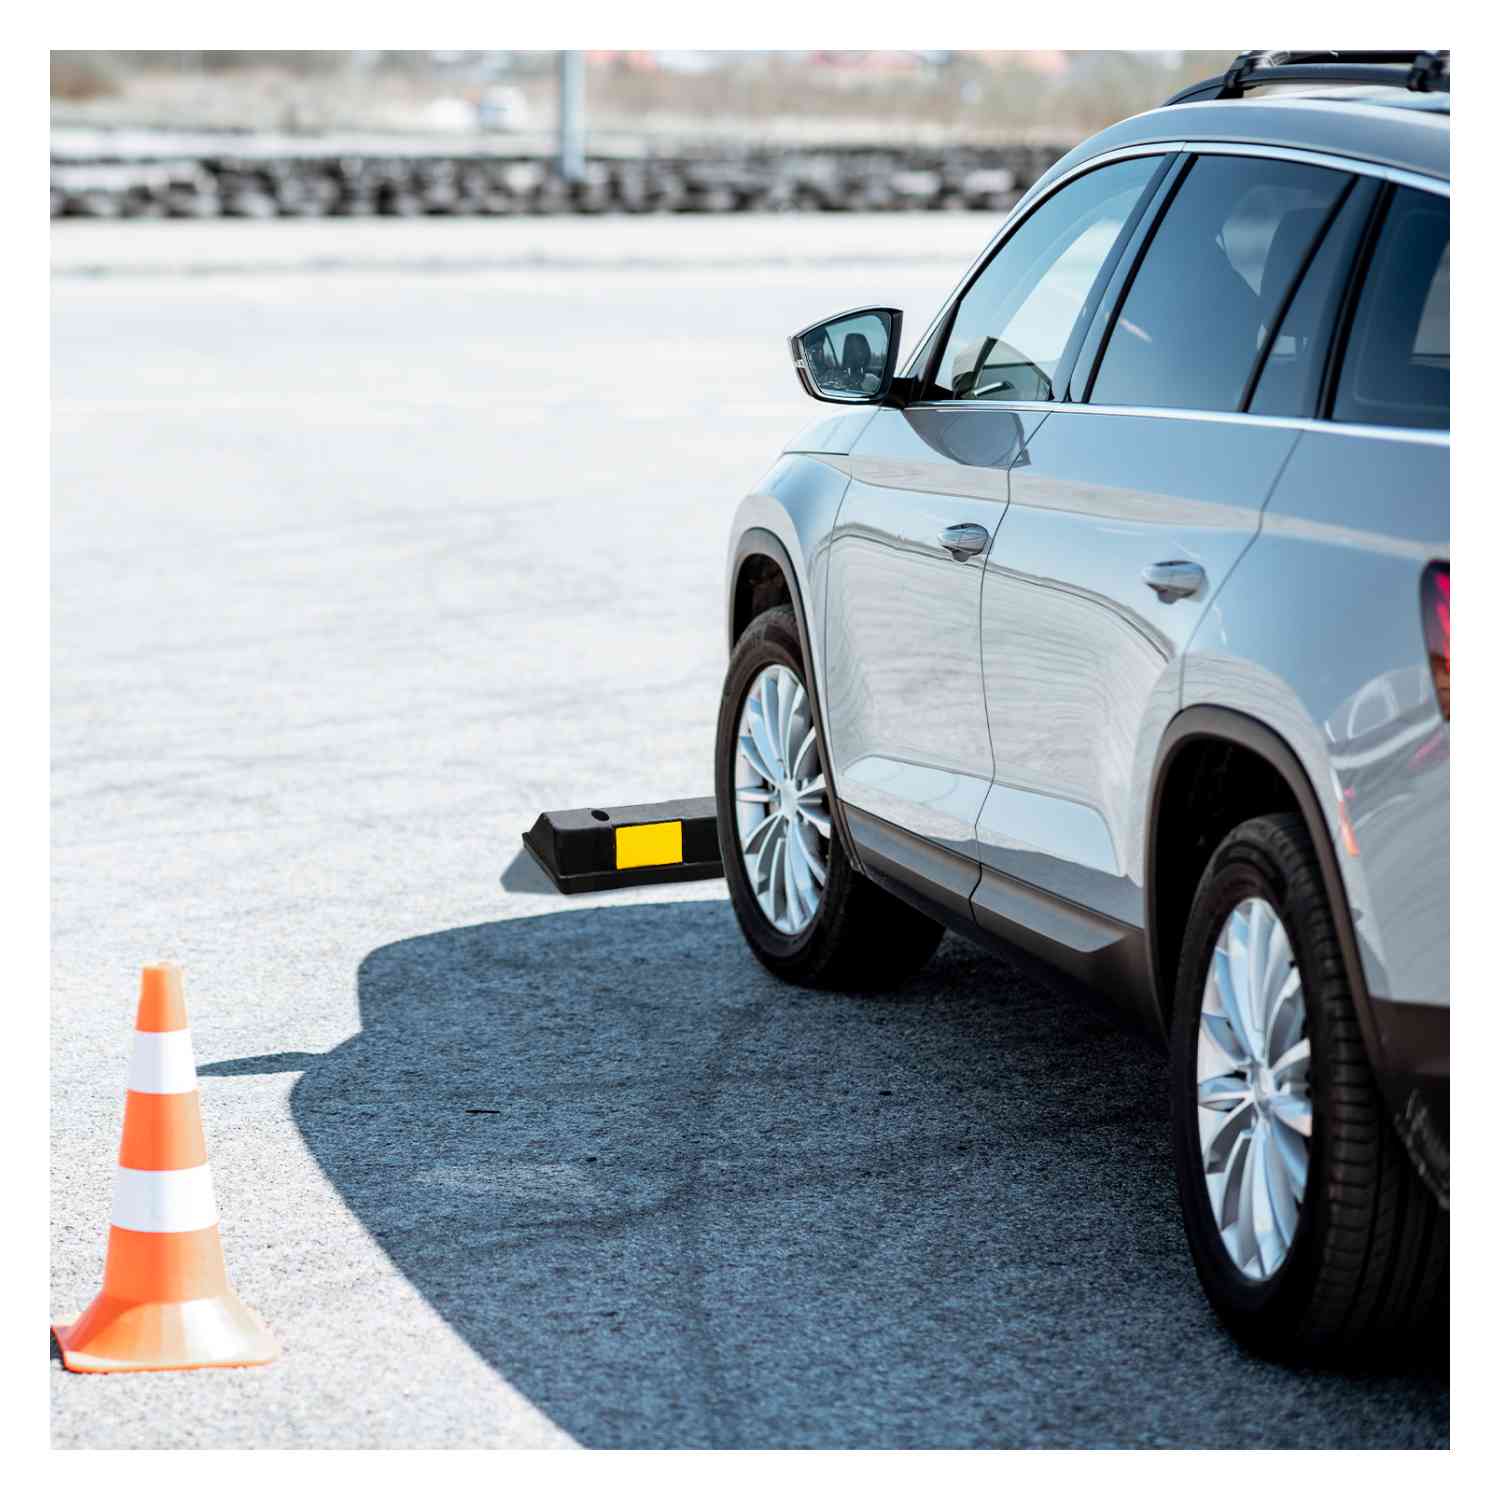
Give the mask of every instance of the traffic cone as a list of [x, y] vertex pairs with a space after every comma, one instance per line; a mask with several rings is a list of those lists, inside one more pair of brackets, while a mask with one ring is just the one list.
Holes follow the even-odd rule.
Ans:
[[69, 1324], [53, 1324], [65, 1366], [72, 1371], [97, 1373], [255, 1365], [269, 1362], [280, 1352], [270, 1334], [230, 1288], [218, 1232], [218, 1217], [201, 1124], [196, 1076], [180, 971], [171, 964], [144, 968], [127, 1092], [123, 1134], [114, 1189], [103, 1289], [82, 1315]]

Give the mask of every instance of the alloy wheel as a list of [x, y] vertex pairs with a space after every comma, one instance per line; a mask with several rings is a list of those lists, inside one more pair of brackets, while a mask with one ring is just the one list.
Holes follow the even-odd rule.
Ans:
[[777, 930], [792, 937], [806, 930], [816, 917], [826, 884], [831, 830], [826, 787], [808, 693], [794, 669], [776, 663], [761, 671], [752, 684], [741, 711], [735, 771], [736, 822], [745, 870], [761, 911]]
[[1240, 902], [1225, 920], [1216, 942], [1203, 996], [1197, 1048], [1197, 1114], [1202, 1163], [1214, 1218], [1227, 1252], [1241, 1274], [1254, 1282], [1270, 1278], [1281, 1267], [1291, 1246], [1306, 1193], [1313, 1114], [1310, 1086], [1311, 1055], [1304, 994], [1289, 935], [1271, 903], [1257, 896]]

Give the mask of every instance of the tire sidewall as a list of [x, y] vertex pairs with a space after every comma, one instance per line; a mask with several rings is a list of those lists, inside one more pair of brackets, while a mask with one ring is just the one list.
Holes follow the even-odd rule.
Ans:
[[[1327, 1209], [1323, 1156], [1331, 1100], [1325, 1098], [1318, 1058], [1329, 1054], [1321, 1034], [1322, 1016], [1317, 969], [1306, 960], [1310, 950], [1307, 915], [1289, 895], [1290, 875], [1276, 849], [1250, 825], [1231, 834], [1214, 856], [1199, 885], [1185, 937], [1174, 1012], [1171, 1057], [1174, 1153], [1184, 1222], [1195, 1263], [1210, 1299], [1242, 1339], [1254, 1345], [1278, 1339], [1287, 1320], [1295, 1320], [1310, 1296], [1318, 1270], [1318, 1246], [1323, 1243]], [[1234, 1265], [1218, 1231], [1208, 1193], [1197, 1123], [1197, 1045], [1202, 1003], [1214, 947], [1225, 920], [1239, 903], [1256, 896], [1268, 901], [1287, 931], [1303, 985], [1307, 1032], [1310, 1041], [1313, 1118], [1307, 1185], [1293, 1240], [1280, 1269], [1265, 1281], [1250, 1280]]]

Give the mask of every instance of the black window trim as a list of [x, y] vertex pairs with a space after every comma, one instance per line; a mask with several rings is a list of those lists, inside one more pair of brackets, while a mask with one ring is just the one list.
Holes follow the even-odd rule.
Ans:
[[1102, 361], [1138, 273], [1164, 219], [1182, 186], [1200, 159], [1197, 153], [1184, 153], [1184, 159], [1165, 192], [1161, 194], [1152, 219], [1141, 235], [1108, 308], [1102, 312], [1105, 320], [1080, 392], [1079, 404], [1089, 404]]
[[1084, 391], [1090, 386], [1101, 355], [1144, 253], [1194, 159], [1190, 152], [1175, 152], [1165, 172], [1156, 179], [1154, 190], [1128, 235], [1122, 236], [1110, 275], [1099, 302], [1080, 339], [1075, 363], [1070, 372], [1064, 403], [1070, 405], [1084, 405]]
[[[1356, 228], [1353, 245], [1344, 252], [1341, 264], [1337, 267], [1338, 285], [1330, 299], [1333, 305], [1324, 315], [1317, 332], [1314, 355], [1319, 369], [1311, 400], [1304, 403], [1305, 408], [1286, 420], [1322, 421], [1324, 392], [1329, 389], [1330, 373], [1352, 280], [1357, 273], [1372, 224], [1377, 222], [1388, 183], [1381, 179], [1357, 173], [1344, 204], [1362, 217]], [[1243, 414], [1253, 416], [1270, 416], [1252, 410], [1259, 388], [1258, 378]], [[1311, 268], [1313, 259], [1310, 255], [1299, 276], [1299, 285]], [[1338, 222], [1335, 216], [1324, 230], [1324, 240]], [[1278, 319], [1277, 332], [1291, 305], [1289, 301]]]
[[1372, 260], [1387, 218], [1397, 185], [1388, 181], [1383, 186], [1367, 218], [1361, 239], [1341, 293], [1339, 306], [1323, 369], [1314, 411], [1319, 420], [1333, 423], [1332, 412], [1338, 382], [1341, 375], [1350, 332]]
[[[1247, 413], [1284, 321], [1307, 275], [1335, 222], [1358, 185], [1358, 179], [1351, 173], [1330, 206], [1279, 302], [1276, 312], [1268, 327], [1265, 341], [1257, 354], [1243, 388], [1236, 411]], [[1326, 349], [1315, 354], [1326, 371]]]

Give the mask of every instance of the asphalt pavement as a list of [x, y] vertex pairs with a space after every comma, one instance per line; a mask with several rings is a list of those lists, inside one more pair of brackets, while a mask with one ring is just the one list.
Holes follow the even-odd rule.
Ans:
[[732, 508], [814, 409], [797, 391], [783, 335], [827, 312], [891, 301], [915, 336], [995, 225], [981, 215], [862, 221], [831, 215], [773, 221], [806, 255], [754, 256], [734, 218], [697, 226], [691, 255], [663, 219], [616, 255], [602, 239], [540, 260], [500, 233], [432, 265], [397, 244], [347, 242], [300, 263], [281, 238], [213, 242], [197, 276], [114, 225], [54, 229], [52, 1315], [78, 1310], [98, 1290], [139, 965], [168, 958], [184, 965], [225, 1248], [236, 1287], [283, 1341], [284, 1357], [264, 1370], [98, 1378], [52, 1370], [53, 1442], [60, 1447], [663, 1446], [1445, 1446], [1447, 1373], [1438, 1368], [1345, 1374], [1279, 1368], [1242, 1355], [1202, 1303], [1177, 1217], [1161, 1058], [1146, 1040], [953, 937], [904, 991], [839, 999], [780, 986], [749, 959], [719, 882], [561, 899], [515, 864], [520, 832], [541, 809], [707, 795], [720, 675], [724, 549]]

